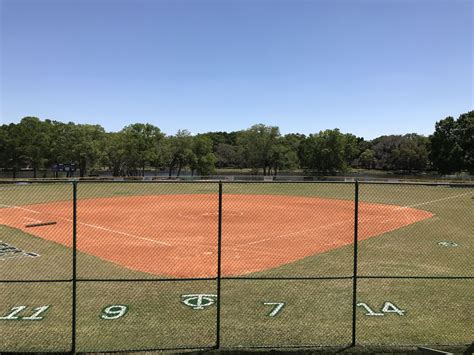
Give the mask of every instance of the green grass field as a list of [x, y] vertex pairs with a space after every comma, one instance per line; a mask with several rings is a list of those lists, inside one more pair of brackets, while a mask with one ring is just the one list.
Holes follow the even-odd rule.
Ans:
[[[364, 278], [358, 280], [357, 301], [366, 305], [357, 307], [357, 344], [390, 346], [413, 345], [469, 345], [474, 339], [474, 279], [441, 279], [448, 276], [474, 277], [474, 188], [457, 188], [442, 186], [360, 184], [360, 201], [418, 208], [435, 214], [432, 218], [359, 242], [358, 276], [395, 276], [414, 277], [402, 279]], [[316, 280], [259, 279], [266, 277], [352, 277], [354, 248], [350, 245], [247, 276], [257, 278], [244, 280], [224, 279], [221, 285], [221, 346], [235, 348], [261, 346], [343, 346], [351, 343], [352, 321], [352, 279]], [[117, 281], [113, 282], [78, 281], [77, 286], [77, 351], [143, 350], [147, 349], [214, 346], [216, 331], [216, 303], [197, 309], [183, 303], [183, 294], [217, 294], [217, 281], [150, 281], [158, 276], [130, 270], [78, 251], [77, 274], [80, 279], [140, 279], [140, 282]], [[0, 282], [0, 351], [68, 351], [71, 346], [72, 286], [70, 282], [39, 283], [14, 283]], [[40, 256], [35, 258], [22, 257], [0, 260], [0, 280], [68, 280], [72, 274], [72, 249], [4, 225], [0, 219], [0, 241]], [[216, 183], [78, 183], [78, 199], [134, 195], [215, 193], [217, 200], [218, 187]], [[248, 184], [228, 183], [223, 188], [225, 209], [225, 194], [261, 194], [311, 196], [335, 199], [354, 200], [354, 184], [309, 184], [271, 183]], [[39, 184], [24, 185], [0, 184], [0, 208], [70, 200], [72, 213], [72, 183]], [[381, 312], [386, 301], [401, 309], [402, 316], [395, 312]], [[127, 306], [126, 314], [115, 319], [103, 319], [115, 316], [122, 308], [103, 309], [113, 305]], [[455, 242], [457, 247], [448, 247], [437, 244], [443, 241]], [[284, 305], [275, 315], [269, 316], [279, 304]], [[38, 320], [28, 320], [36, 311]], [[360, 223], [369, 223], [360, 215]], [[225, 246], [225, 225], [222, 239]], [[39, 307], [50, 306], [42, 312]]]

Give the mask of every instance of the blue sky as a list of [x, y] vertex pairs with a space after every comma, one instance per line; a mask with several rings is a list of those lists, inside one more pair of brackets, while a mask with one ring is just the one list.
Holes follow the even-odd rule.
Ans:
[[240, 130], [257, 123], [278, 125], [283, 133], [298, 132], [308, 134], [332, 127], [370, 139], [383, 134], [432, 133], [436, 120], [473, 109], [473, 2], [469, 0], [220, 0], [1, 0], [1, 123], [17, 122], [27, 115], [64, 121], [101, 124], [110, 132], [136, 122], [150, 122], [171, 135], [181, 128], [189, 129], [192, 133]]

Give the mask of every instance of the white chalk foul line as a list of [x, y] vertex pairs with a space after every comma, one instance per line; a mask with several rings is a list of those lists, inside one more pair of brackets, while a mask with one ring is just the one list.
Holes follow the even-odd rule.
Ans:
[[[346, 223], [353, 222], [353, 219], [350, 219], [329, 224], [299, 231], [285, 234], [252, 242], [240, 244], [230, 247], [233, 248], [256, 244], [267, 241], [295, 235], [316, 230], [335, 226]], [[123, 232], [114, 230], [107, 228], [81, 222], [77, 222], [80, 224], [99, 229], [115, 233], [124, 235], [143, 240], [167, 246], [171, 246], [171, 244], [163, 242], [158, 241], [153, 239], [146, 238]], [[422, 203], [417, 204], [398, 207], [397, 210], [400, 210], [419, 206], [464, 196], [471, 194], [472, 193], [466, 193], [439, 199], [433, 200]], [[375, 220], [380, 218], [383, 216], [377, 216], [377, 217], [361, 220], [361, 222], [365, 222]], [[389, 221], [395, 218], [389, 218], [384, 221]], [[73, 220], [68, 220], [71, 222]]]
[[25, 219], [40, 223], [42, 223], [42, 221], [40, 220], [27, 217], [22, 217]]
[[26, 208], [12, 205], [0, 204], [0, 206], [3, 206], [9, 208], [13, 208], [22, 210], [30, 212], [37, 214], [40, 214], [40, 212]]
[[[229, 249], [250, 245], [261, 243], [272, 240], [282, 238], [316, 230], [330, 227], [346, 223], [353, 222], [353, 219], [350, 219], [312, 228], [289, 233], [276, 236], [264, 239], [236, 245], [228, 248]], [[110, 229], [96, 225], [79, 222], [77, 223], [80, 224], [99, 229], [123, 235], [150, 242], [167, 246], [171, 246], [171, 244], [163, 242], [148, 238], [142, 237], [127, 233]], [[416, 207], [433, 203], [447, 200], [465, 196], [473, 194], [474, 193], [469, 192], [439, 199], [432, 200], [421, 203], [397, 207], [395, 210], [399, 210]], [[15, 208], [38, 214], [40, 214], [40, 212], [25, 208], [17, 206], [2, 204], [0, 206]], [[370, 221], [381, 218], [382, 216], [366, 219], [361, 221], [365, 222]], [[72, 220], [61, 218], [62, 219], [69, 222], [72, 222]], [[388, 221], [392, 219], [387, 219]]]
[[[150, 242], [167, 246], [171, 246], [171, 244], [152, 239], [148, 238], [142, 237], [124, 232], [111, 229], [96, 225], [82, 222], [76, 222], [79, 224], [98, 229], [110, 232], [127, 236], [138, 239], [143, 240]], [[72, 222], [72, 220], [68, 220], [66, 221]]]
[[400, 209], [407, 208], [411, 208], [429, 204], [436, 202], [438, 202], [443, 201], [451, 199], [465, 196], [470, 195], [474, 195], [474, 193], [472, 192], [467, 192], [469, 193], [465, 193], [447, 197], [439, 199], [433, 200], [426, 202], [410, 205], [401, 207]]
[[[228, 247], [229, 250], [247, 252], [256, 251], [260, 248], [269, 248], [265, 246], [258, 246], [253, 249], [247, 249], [237, 248], [237, 247], [249, 245], [250, 244], [238, 244], [240, 245], [232, 246]], [[342, 224], [350, 222], [353, 223], [354, 219], [350, 219], [335, 223], [321, 226], [320, 228], [315, 228], [311, 230], [321, 229], [337, 224]], [[371, 217], [363, 219], [359, 219], [359, 223], [364, 222], [370, 222], [374, 221], [383, 217], [384, 216], [379, 216], [375, 217]], [[347, 244], [342, 244], [338, 245], [337, 243], [321, 243], [321, 241], [317, 241], [319, 245], [338, 247], [346, 245]], [[399, 216], [394, 217], [382, 220], [380, 223], [386, 223], [395, 220], [399, 219]], [[285, 253], [286, 249], [279, 249], [272, 247], [272, 251], [281, 251]], [[308, 231], [309, 230], [299, 231], [294, 233], [295, 235], [301, 233]], [[268, 238], [262, 241], [274, 240], [276, 237]], [[276, 236], [279, 237], [281, 236]], [[259, 242], [261, 241], [256, 241]], [[274, 254], [277, 255], [279, 254]]]
[[261, 243], [263, 242], [295, 235], [308, 232], [322, 229], [326, 228], [331, 227], [349, 222], [353, 222], [353, 219], [349, 220], [346, 220], [332, 223], [325, 225], [320, 225], [317, 227], [302, 230], [289, 233], [283, 234], [260, 240], [235, 245], [234, 247], [237, 247], [251, 245]]
[[[98, 229], [114, 233], [119, 234], [138, 239], [143, 240], [150, 242], [167, 246], [171, 246], [171, 244], [152, 239], [138, 236], [124, 232], [111, 229], [96, 225], [82, 222], [76, 222], [79, 224]], [[17, 206], [2, 204], [0, 204], [0, 206], [6, 206], [4, 207], [14, 208], [34, 213], [39, 214], [41, 214], [41, 212], [30, 209]], [[68, 222], [73, 222], [72, 220], [64, 218], [57, 218]], [[30, 219], [32, 218], [25, 217], [23, 218]]]
[[[238, 248], [236, 247], [251, 245], [261, 243], [272, 240], [300, 234], [335, 226], [355, 221], [350, 219], [316, 227], [289, 233], [267, 238], [261, 240], [253, 241], [248, 243], [238, 244], [232, 247]], [[425, 205], [433, 203], [447, 200], [473, 194], [472, 192], [467, 192], [469, 193], [465, 193], [438, 199], [432, 200], [421, 203], [397, 207], [393, 210], [401, 210]], [[363, 219], [359, 220], [359, 222], [366, 222], [376, 220], [381, 218], [384, 216], [379, 216], [371, 218]], [[390, 218], [383, 221], [389, 221], [395, 218]]]

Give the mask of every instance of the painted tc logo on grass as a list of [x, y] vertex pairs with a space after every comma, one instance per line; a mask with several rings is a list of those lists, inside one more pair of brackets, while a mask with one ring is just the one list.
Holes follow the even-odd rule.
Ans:
[[205, 308], [214, 304], [217, 298], [217, 295], [211, 294], [190, 294], [186, 295], [181, 295], [182, 300], [182, 304], [183, 303], [188, 306], [195, 310], [201, 310]]

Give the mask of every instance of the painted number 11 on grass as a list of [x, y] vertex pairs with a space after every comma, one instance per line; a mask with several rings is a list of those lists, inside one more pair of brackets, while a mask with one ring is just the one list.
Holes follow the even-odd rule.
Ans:
[[51, 307], [49, 305], [37, 307], [32, 309], [32, 313], [28, 316], [20, 316], [21, 313], [26, 314], [28, 306], [24, 306], [16, 306], [11, 308], [9, 312], [6, 316], [0, 317], [0, 320], [20, 320], [31, 321], [42, 320], [43, 318], [42, 314]]

